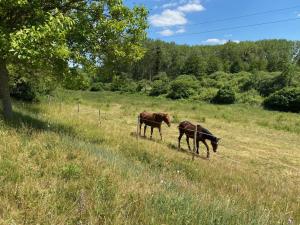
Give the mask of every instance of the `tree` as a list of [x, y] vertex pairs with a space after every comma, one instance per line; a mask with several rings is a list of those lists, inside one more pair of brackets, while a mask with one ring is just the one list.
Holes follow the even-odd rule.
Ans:
[[12, 117], [12, 109], [8, 83], [9, 77], [8, 65], [20, 65], [33, 71], [40, 69], [51, 71], [58, 74], [62, 74], [62, 71], [68, 71], [68, 64], [75, 66], [81, 65], [90, 66], [101, 65], [106, 62], [117, 63], [119, 58], [127, 59], [129, 61], [134, 61], [142, 57], [144, 53], [141, 42], [146, 36], [145, 30], [147, 26], [146, 18], [147, 12], [145, 8], [141, 7], [137, 7], [130, 9], [122, 4], [121, 0], [100, 0], [96, 1], [90, 0], [51, 0], [47, 1], [8, 0], [4, 1], [0, 1], [0, 95], [2, 99], [3, 111], [4, 118], [8, 119]]

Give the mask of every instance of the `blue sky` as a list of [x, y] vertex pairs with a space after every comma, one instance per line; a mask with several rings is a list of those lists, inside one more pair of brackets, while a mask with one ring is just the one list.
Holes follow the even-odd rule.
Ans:
[[[187, 44], [191, 45], [206, 44], [223, 44], [229, 40], [239, 42], [239, 41], [269, 39], [279, 39], [300, 40], [300, 1], [292, 0], [251, 0], [247, 1], [243, 0], [154, 0], [150, 1], [142, 0], [124, 0], [125, 4], [131, 6], [135, 4], [146, 6], [150, 10], [149, 21], [150, 27], [148, 31], [148, 37], [155, 39], [159, 39], [170, 42], [173, 41], [179, 44]], [[236, 29], [231, 29], [207, 33], [206, 31], [216, 30], [274, 21], [292, 19], [298, 19], [293, 21]], [[208, 21], [222, 20], [227, 18], [236, 17], [257, 13], [276, 10], [287, 9], [280, 11], [231, 20], [221, 21], [212, 23]], [[202, 33], [200, 34], [192, 34], [194, 33]]]

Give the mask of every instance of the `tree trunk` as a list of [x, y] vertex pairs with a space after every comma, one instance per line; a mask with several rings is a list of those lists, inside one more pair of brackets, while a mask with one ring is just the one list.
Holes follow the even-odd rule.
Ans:
[[11, 119], [13, 114], [12, 113], [12, 105], [10, 95], [9, 86], [8, 79], [9, 81], [8, 75], [8, 71], [7, 69], [5, 60], [0, 58], [0, 95], [2, 102], [4, 119], [7, 120]]

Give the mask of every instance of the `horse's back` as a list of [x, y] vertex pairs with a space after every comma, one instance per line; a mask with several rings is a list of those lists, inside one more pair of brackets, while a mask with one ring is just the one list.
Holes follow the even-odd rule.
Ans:
[[196, 126], [192, 124], [192, 123], [188, 121], [184, 121], [180, 123], [178, 127], [180, 130], [183, 130], [187, 128], [187, 127], [191, 128]]
[[151, 120], [153, 119], [153, 113], [148, 112], [144, 111], [145, 112], [141, 112], [140, 115], [140, 119]]
[[161, 123], [162, 122], [157, 122], [155, 119], [154, 113], [152, 113], [144, 111], [145, 112], [141, 112], [140, 115], [140, 122], [150, 126], [155, 127], [159, 126]]
[[197, 131], [199, 132], [203, 132], [203, 129], [206, 129], [201, 126], [201, 125], [195, 125], [188, 121], [184, 121], [180, 123], [178, 127], [180, 133], [184, 133], [188, 136], [193, 138], [194, 137], [194, 133], [196, 129], [196, 126], [197, 126]]

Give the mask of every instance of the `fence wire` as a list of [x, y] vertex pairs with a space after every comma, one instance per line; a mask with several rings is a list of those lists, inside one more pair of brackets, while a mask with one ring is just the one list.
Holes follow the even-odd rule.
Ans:
[[[107, 112], [103, 112], [102, 113], [100, 109], [93, 109], [91, 110], [84, 108], [78, 103], [75, 108], [77, 114], [83, 113], [97, 115], [97, 122], [98, 126], [102, 126], [101, 125], [102, 120], [109, 120], [107, 116], [108, 114]], [[220, 156], [220, 155], [215, 154], [216, 157], [229, 162], [249, 167], [249, 165], [238, 160], [232, 159], [224, 155]], [[140, 118], [138, 115], [137, 119], [136, 132], [137, 148], [139, 148], [139, 142], [140, 122]], [[203, 134], [214, 137], [216, 136], [199, 131], [197, 131], [197, 125], [193, 125], [196, 127], [195, 130], [189, 129], [183, 129], [192, 132], [194, 132], [194, 138], [193, 138], [195, 141], [196, 134]], [[274, 165], [279, 165], [296, 171], [300, 174], [300, 169], [296, 167], [290, 166], [286, 164], [280, 163], [274, 163]], [[196, 146], [194, 141], [194, 151], [187, 151], [185, 152], [190, 153], [192, 154], [192, 158], [194, 161], [194, 157], [197, 156], [196, 151], [195, 153]], [[145, 119], [141, 119], [144, 121], [147, 121], [158, 125], [162, 125], [162, 123]], [[50, 105], [51, 99], [48, 99]]]

